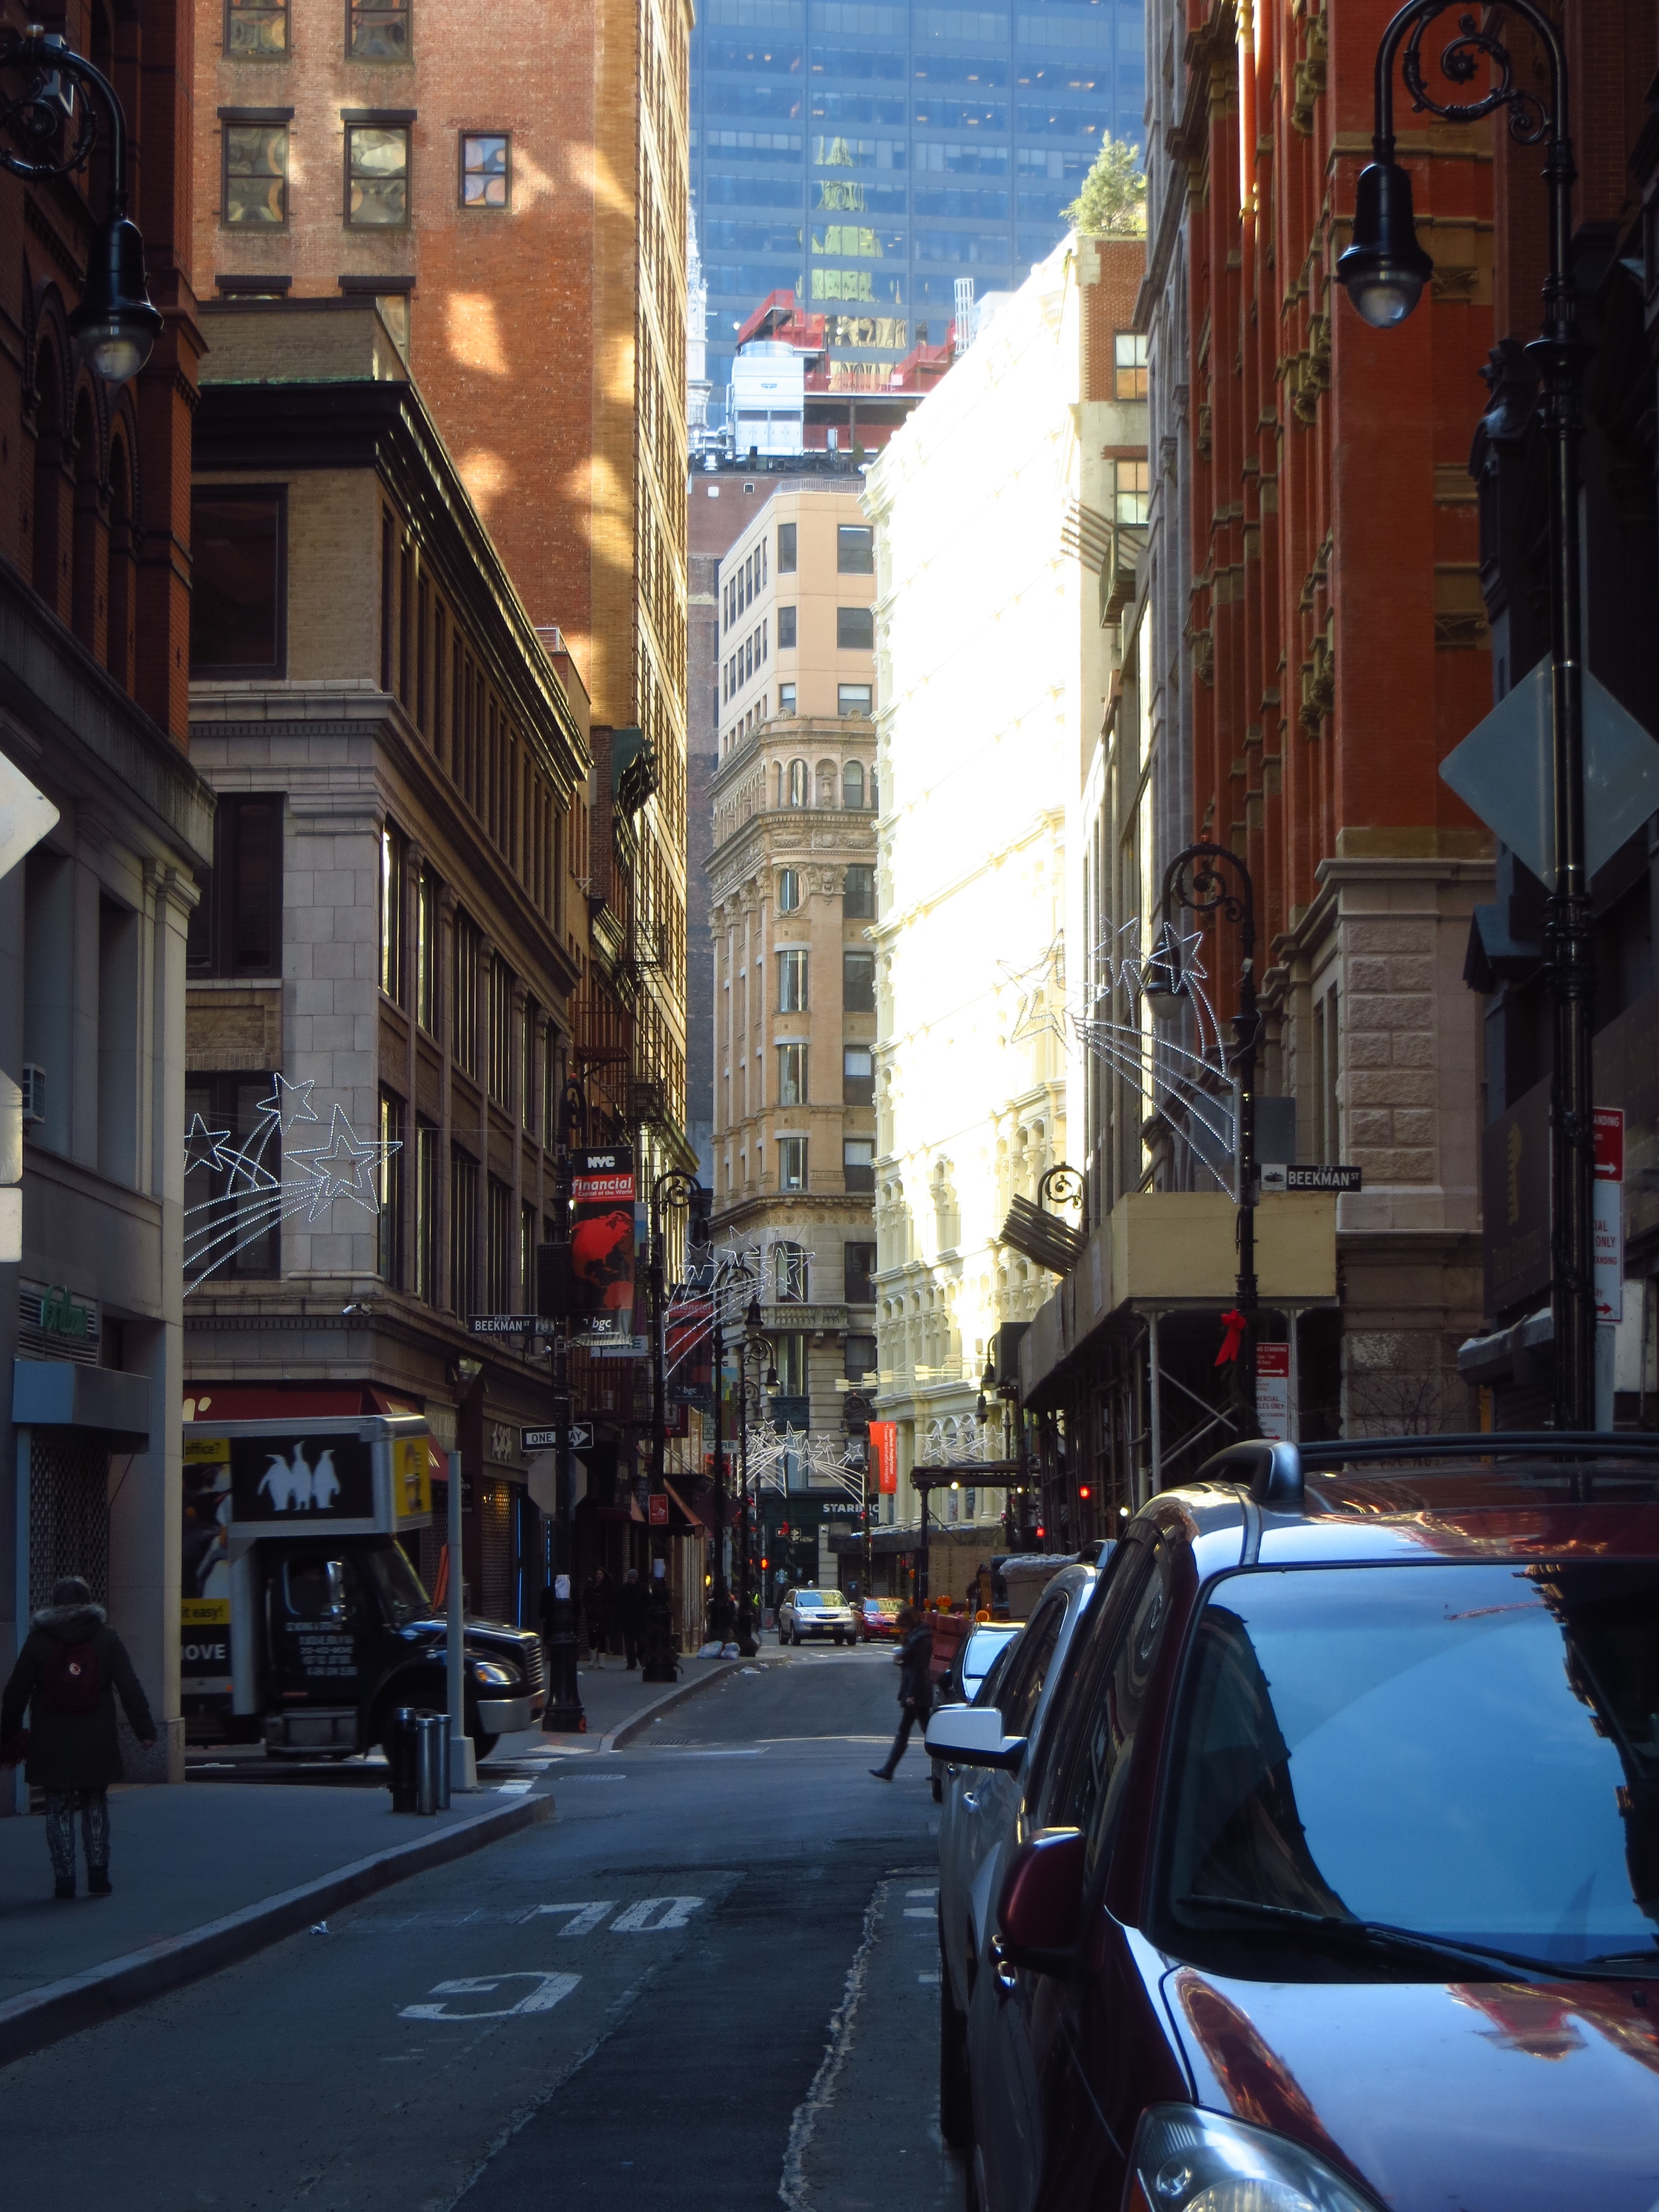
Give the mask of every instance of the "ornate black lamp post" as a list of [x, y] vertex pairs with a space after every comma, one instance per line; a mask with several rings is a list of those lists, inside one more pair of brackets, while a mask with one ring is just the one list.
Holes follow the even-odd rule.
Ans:
[[[1176, 1012], [1188, 993], [1174, 917], [1177, 909], [1204, 916], [1218, 914], [1240, 927], [1241, 975], [1233, 1058], [1237, 1089], [1237, 1265], [1236, 1298], [1243, 1328], [1235, 1366], [1238, 1394], [1237, 1434], [1249, 1438], [1257, 1435], [1256, 1399], [1255, 1212], [1257, 1197], [1255, 1117], [1255, 1061], [1259, 1027], [1254, 970], [1255, 921], [1253, 883], [1246, 864], [1228, 847], [1198, 842], [1176, 855], [1166, 867], [1162, 891], [1160, 939], [1145, 981], [1146, 994], [1160, 1018]], [[1237, 890], [1225, 880], [1228, 871], [1237, 880]]]
[[1413, 310], [1433, 268], [1414, 233], [1409, 174], [1394, 161], [1393, 76], [1396, 56], [1413, 109], [1461, 125], [1508, 108], [1510, 137], [1522, 145], [1547, 145], [1543, 174], [1548, 197], [1548, 274], [1543, 289], [1544, 333], [1525, 349], [1540, 371], [1548, 463], [1552, 735], [1555, 862], [1546, 917], [1549, 983], [1554, 1004], [1554, 1048], [1551, 1081], [1552, 1304], [1555, 1366], [1555, 1426], [1585, 1431], [1595, 1425], [1595, 1336], [1591, 1026], [1595, 961], [1585, 864], [1578, 460], [1579, 386], [1589, 349], [1577, 329], [1576, 290], [1570, 270], [1573, 150], [1569, 131], [1568, 71], [1559, 30], [1532, 0], [1505, 0], [1505, 12], [1528, 23], [1543, 49], [1549, 76], [1549, 104], [1516, 82], [1510, 55], [1496, 33], [1466, 12], [1440, 58], [1440, 71], [1453, 86], [1467, 86], [1488, 65], [1498, 80], [1483, 96], [1466, 103], [1435, 100], [1425, 86], [1421, 47], [1425, 31], [1454, 0], [1412, 0], [1386, 27], [1376, 61], [1374, 161], [1358, 178], [1352, 240], [1336, 271], [1360, 316], [1380, 329], [1399, 323]]
[[749, 1369], [752, 1364], [756, 1370], [757, 1398], [763, 1376], [766, 1389], [776, 1389], [778, 1382], [771, 1340], [763, 1333], [758, 1297], [751, 1297], [745, 1315], [744, 1334], [738, 1345], [741, 1484], [739, 1593], [738, 1638], [739, 1652], [747, 1658], [759, 1650], [755, 1631], [755, 1608], [752, 1580], [752, 1544], [747, 1454]]
[[98, 69], [38, 24], [0, 44], [0, 68], [24, 71], [27, 79], [21, 95], [0, 104], [0, 141], [9, 134], [33, 149], [22, 155], [0, 144], [0, 161], [10, 173], [32, 181], [65, 176], [85, 167], [100, 133], [95, 96], [107, 114], [110, 147], [110, 207], [92, 242], [82, 296], [68, 323], [88, 365], [106, 383], [118, 386], [140, 373], [164, 325], [148, 296], [141, 234], [127, 216], [127, 137], [125, 114], [115, 88]]
[[[694, 1175], [672, 1169], [655, 1177], [651, 1191], [649, 1280], [653, 1405], [651, 1493], [664, 1494], [666, 1420], [664, 1332], [665, 1277], [663, 1206], [681, 1206], [694, 1210], [701, 1191]], [[666, 1577], [656, 1575], [654, 1558], [642, 1679], [650, 1681], [672, 1681], [677, 1678]]]
[[552, 1598], [548, 1623], [549, 1689], [542, 1727], [548, 1732], [580, 1732], [586, 1724], [578, 1683], [578, 1642], [574, 1592], [574, 1491], [570, 1435], [573, 1412], [569, 1366], [571, 1261], [570, 1248], [571, 1146], [578, 1127], [586, 1135], [588, 1103], [580, 1080], [568, 1076], [560, 1102], [555, 1170], [554, 1242], [538, 1252], [538, 1305], [550, 1330], [550, 1353], [554, 1414], [556, 1487], [551, 1540]]

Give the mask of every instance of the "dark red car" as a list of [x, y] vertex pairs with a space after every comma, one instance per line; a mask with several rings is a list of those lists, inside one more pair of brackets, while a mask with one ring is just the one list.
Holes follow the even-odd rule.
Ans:
[[858, 1601], [855, 1608], [859, 1620], [860, 1640], [899, 1642], [902, 1639], [897, 1620], [902, 1601], [892, 1597], [866, 1597]]
[[1240, 1446], [1137, 1514], [1075, 1638], [1035, 1759], [972, 1709], [935, 1716], [929, 1742], [960, 1765], [1000, 1765], [1021, 1776], [1021, 1837], [973, 1951], [965, 2033], [973, 2137], [968, 2201], [979, 2212], [1648, 2212], [1659, 2198], [1659, 1438], [1490, 1437], [1312, 1447]]

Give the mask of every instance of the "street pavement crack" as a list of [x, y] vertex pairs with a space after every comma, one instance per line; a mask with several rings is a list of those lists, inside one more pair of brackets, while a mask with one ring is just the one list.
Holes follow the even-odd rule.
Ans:
[[789, 2212], [810, 2212], [810, 2194], [804, 2163], [819, 2118], [834, 2102], [836, 2084], [851, 2046], [858, 2009], [884, 1904], [898, 1875], [890, 1875], [878, 1881], [865, 1910], [860, 1941], [848, 1970], [841, 2004], [830, 2023], [830, 2040], [808, 2093], [793, 2116], [778, 2194]]

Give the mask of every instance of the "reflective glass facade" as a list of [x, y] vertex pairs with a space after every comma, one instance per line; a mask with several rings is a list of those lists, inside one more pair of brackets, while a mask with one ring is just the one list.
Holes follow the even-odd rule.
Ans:
[[792, 289], [802, 307], [823, 314], [835, 356], [891, 363], [921, 337], [942, 343], [954, 312], [956, 280], [971, 276], [976, 295], [1014, 288], [1064, 234], [1063, 210], [1075, 197], [1106, 133], [1141, 143], [1146, 86], [1144, 0], [1023, 0], [968, 9], [849, 0], [705, 0], [692, 40], [691, 185], [708, 301], [708, 374], [714, 391], [710, 417], [721, 418], [737, 327], [770, 291]]

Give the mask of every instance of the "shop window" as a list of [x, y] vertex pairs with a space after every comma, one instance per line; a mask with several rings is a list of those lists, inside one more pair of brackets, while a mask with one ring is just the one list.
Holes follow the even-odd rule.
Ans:
[[843, 1051], [843, 1103], [849, 1106], [871, 1106], [874, 1102], [873, 1054], [870, 1047], [846, 1046]]
[[285, 227], [289, 219], [288, 193], [289, 159], [288, 120], [291, 111], [222, 112], [222, 220], [227, 227], [270, 230]]
[[874, 1165], [874, 1146], [872, 1140], [860, 1139], [845, 1139], [842, 1145], [844, 1187], [848, 1194], [873, 1194], [875, 1185]]
[[191, 605], [191, 673], [209, 678], [281, 678], [286, 672], [286, 490], [280, 487], [199, 488], [191, 497], [191, 534], [194, 579]]
[[461, 139], [460, 203], [464, 207], [502, 210], [509, 205], [510, 167], [510, 137], [507, 135], [462, 133]]
[[846, 869], [843, 893], [843, 915], [846, 919], [872, 919], [875, 913], [875, 872], [872, 865], [854, 864]]
[[227, 0], [224, 28], [224, 50], [227, 59], [240, 61], [287, 60], [289, 52], [288, 0]]
[[848, 1012], [875, 1012], [875, 958], [873, 953], [849, 950], [843, 952], [843, 1011]]
[[838, 649], [873, 651], [873, 611], [868, 607], [838, 606], [836, 611], [837, 643]]
[[279, 794], [221, 795], [216, 810], [213, 868], [200, 886], [200, 897], [188, 925], [187, 967], [191, 976], [279, 975], [282, 971], [283, 920], [283, 795]]
[[356, 124], [346, 128], [346, 223], [351, 228], [407, 228], [409, 214], [408, 198], [410, 130], [407, 125]]
[[873, 574], [873, 530], [868, 526], [838, 525], [837, 529], [837, 571], [842, 574]]
[[350, 58], [384, 63], [403, 63], [411, 59], [410, 0], [348, 0], [348, 54]]

